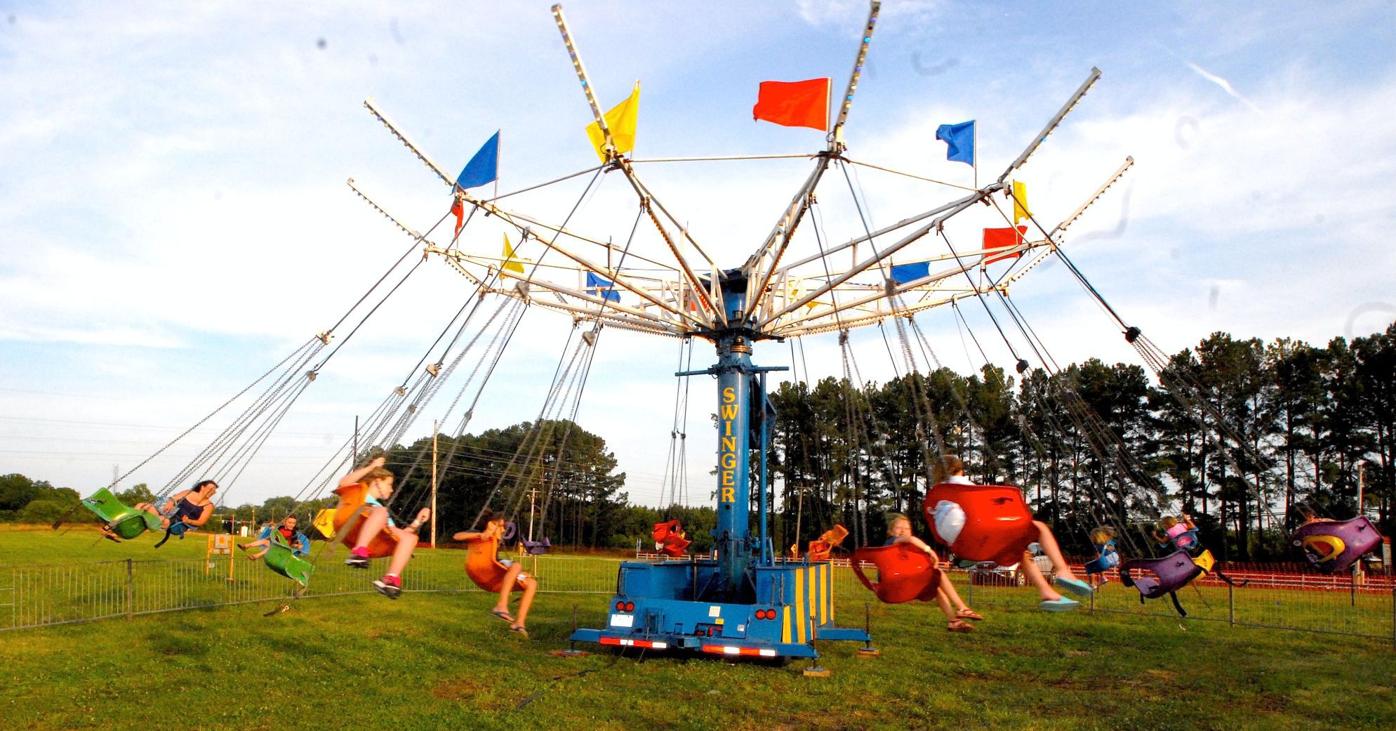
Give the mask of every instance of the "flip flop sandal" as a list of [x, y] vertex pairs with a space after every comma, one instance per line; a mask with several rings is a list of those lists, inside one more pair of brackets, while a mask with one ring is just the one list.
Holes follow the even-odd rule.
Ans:
[[511, 623], [515, 620], [507, 611], [491, 610], [491, 614], [497, 618]]
[[971, 609], [962, 609], [957, 612], [957, 619], [965, 619], [977, 621], [981, 621], [985, 618], [978, 613]]
[[511, 632], [516, 633], [520, 635], [527, 640], [528, 637], [528, 633], [525, 627], [521, 626], [511, 626], [510, 629]]
[[947, 631], [957, 633], [969, 633], [974, 631], [976, 629], [969, 623], [960, 619], [956, 619], [956, 620], [949, 622], [947, 626]]
[[1078, 579], [1059, 578], [1054, 580], [1069, 591], [1080, 596], [1087, 597], [1091, 595], [1094, 591], [1090, 585]]

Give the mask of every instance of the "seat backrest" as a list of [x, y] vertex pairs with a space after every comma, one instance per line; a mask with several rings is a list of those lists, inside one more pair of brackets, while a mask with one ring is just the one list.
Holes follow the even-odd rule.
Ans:
[[1311, 566], [1325, 573], [1339, 573], [1347, 570], [1363, 555], [1378, 548], [1382, 542], [1382, 536], [1372, 523], [1364, 515], [1343, 521], [1316, 521], [1303, 525], [1294, 532], [1294, 542], [1303, 548], [1305, 556]]
[[[940, 573], [930, 555], [907, 543], [900, 543], [887, 546], [865, 547], [855, 550], [850, 558], [856, 577], [884, 603], [902, 603], [915, 600], [928, 601], [934, 599], [940, 580]], [[870, 581], [864, 573], [864, 564], [871, 564], [877, 568], [878, 578], [876, 582]]]
[[[359, 525], [362, 524], [367, 486], [359, 482], [351, 485], [338, 487], [334, 492], [340, 500], [334, 509], [333, 526], [337, 534], [341, 535], [341, 542], [347, 547], [353, 548], [357, 542]], [[397, 541], [388, 530], [382, 530], [368, 542], [367, 548], [370, 558], [377, 558], [391, 555], [396, 547]], [[352, 521], [348, 531], [343, 528]]]
[[978, 562], [992, 561], [1001, 565], [1010, 565], [1020, 562], [1028, 544], [1038, 539], [1038, 532], [1029, 509], [1019, 488], [1011, 485], [967, 485], [955, 483], [943, 483], [933, 486], [928, 492], [922, 504], [926, 519], [935, 533], [934, 507], [943, 500], [959, 505], [965, 515], [965, 524], [953, 542], [947, 542], [937, 534], [936, 539], [949, 546], [957, 557]]
[[1163, 557], [1150, 559], [1133, 559], [1124, 563], [1121, 567], [1122, 582], [1139, 590], [1140, 594], [1146, 598], [1157, 598], [1182, 588], [1204, 572], [1185, 551], [1179, 550]]
[[497, 538], [481, 538], [467, 542], [467, 554], [465, 569], [467, 576], [480, 588], [489, 592], [499, 592], [509, 568], [498, 561], [496, 557], [498, 546]]

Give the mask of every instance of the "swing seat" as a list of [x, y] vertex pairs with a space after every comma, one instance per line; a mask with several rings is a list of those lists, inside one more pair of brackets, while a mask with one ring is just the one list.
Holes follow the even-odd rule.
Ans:
[[[263, 558], [266, 565], [273, 571], [289, 579], [296, 581], [300, 586], [305, 587], [315, 567], [305, 559], [289, 545], [282, 540], [278, 532], [272, 539], [267, 552]], [[301, 536], [302, 546], [306, 545], [305, 538]]]
[[[509, 568], [496, 559], [498, 540], [492, 539], [476, 539], [467, 542], [467, 556], [464, 569], [469, 579], [482, 590], [493, 593], [500, 591]], [[522, 590], [521, 582], [516, 581], [511, 591]]]
[[1382, 537], [1373, 524], [1363, 515], [1346, 521], [1316, 521], [1302, 526], [1296, 530], [1293, 536], [1295, 545], [1301, 548], [1310, 566], [1323, 573], [1338, 573], [1346, 571], [1362, 556], [1377, 549], [1382, 544]]
[[654, 524], [652, 534], [658, 551], [668, 557], [681, 557], [685, 555], [687, 547], [691, 544], [683, 532], [680, 523], [677, 519]]
[[1100, 556], [1084, 564], [1084, 568], [1087, 574], [1099, 574], [1118, 566], [1120, 562], [1119, 554], [1116, 552], [1111, 552]]
[[[942, 483], [931, 487], [922, 503], [926, 519], [938, 541], [950, 547], [956, 557], [976, 562], [993, 562], [1004, 567], [1019, 563], [1027, 546], [1038, 538], [1038, 531], [1020, 489], [1010, 485], [984, 486]], [[958, 506], [964, 512], [964, 524], [956, 536], [943, 536], [937, 531], [935, 516], [937, 504], [948, 502]]]
[[834, 548], [840, 545], [848, 535], [848, 531], [842, 524], [837, 524], [821, 535], [819, 539], [810, 541], [807, 553], [808, 560], [812, 562], [828, 561]]
[[525, 553], [529, 555], [546, 555], [551, 547], [550, 541], [546, 536], [539, 541], [535, 541], [523, 540], [522, 543]]
[[108, 488], [102, 488], [81, 501], [82, 505], [101, 519], [113, 533], [125, 540], [133, 539], [147, 530], [157, 531], [163, 529], [160, 516], [125, 506]]
[[[886, 546], [858, 548], [851, 556], [851, 564], [858, 579], [883, 602], [893, 604], [914, 601], [934, 601], [939, 584], [940, 573], [931, 556], [908, 544], [903, 543]], [[876, 567], [878, 580], [872, 583], [865, 574], [863, 567], [865, 563]]]
[[[339, 487], [334, 492], [340, 499], [334, 509], [333, 520], [334, 532], [343, 536], [341, 542], [347, 547], [352, 549], [357, 542], [359, 528], [364, 520], [363, 509], [367, 486], [360, 483]], [[397, 545], [397, 540], [388, 530], [383, 530], [369, 541], [367, 547], [369, 558], [379, 558], [392, 555]], [[345, 525], [352, 520], [353, 524], [348, 530], [344, 530]]]
[[180, 520], [173, 520], [165, 530], [165, 533], [161, 540], [154, 544], [154, 548], [160, 548], [172, 537], [177, 537], [181, 540], [183, 540], [187, 532], [193, 530], [197, 530], [198, 526], [192, 526]]
[[336, 511], [334, 508], [326, 508], [317, 512], [312, 521], [312, 525], [321, 535], [324, 539], [332, 539], [335, 534], [335, 525], [334, 518]]
[[1209, 549], [1203, 549], [1201, 553], [1192, 557], [1192, 561], [1205, 572], [1211, 574], [1216, 562], [1215, 557]]
[[1157, 598], [1178, 591], [1205, 572], [1186, 552], [1179, 550], [1161, 558], [1151, 559], [1133, 559], [1124, 563], [1120, 570], [1122, 584], [1139, 590], [1141, 600]]

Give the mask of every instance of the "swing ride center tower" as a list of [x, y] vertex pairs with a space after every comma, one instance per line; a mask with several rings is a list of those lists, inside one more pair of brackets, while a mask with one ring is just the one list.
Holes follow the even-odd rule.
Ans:
[[[715, 558], [623, 562], [618, 571], [616, 592], [608, 608], [607, 627], [577, 629], [570, 639], [615, 647], [686, 650], [718, 655], [773, 658], [817, 657], [813, 639], [871, 642], [865, 629], [835, 627], [831, 563], [776, 559], [766, 525], [769, 514], [767, 456], [775, 410], [767, 396], [766, 373], [786, 368], [755, 366], [751, 360], [752, 346], [762, 337], [744, 324], [748, 278], [738, 269], [722, 273], [720, 289], [729, 327], [700, 335], [714, 343], [718, 362], [707, 369], [675, 373], [680, 377], [707, 375], [716, 377], [718, 393], [717, 413], [718, 451], [716, 498]], [[750, 534], [751, 450], [757, 451], [758, 532]]]
[[[513, 249], [506, 236], [503, 256], [487, 256], [466, 246], [436, 244], [393, 217], [349, 180], [350, 187], [376, 210], [475, 284], [480, 297], [495, 294], [566, 314], [593, 327], [581, 339], [593, 350], [603, 327], [714, 343], [717, 362], [707, 369], [677, 372], [676, 377], [710, 376], [716, 379], [718, 428], [715, 549], [713, 557], [622, 562], [604, 627], [577, 629], [570, 639], [610, 646], [763, 658], [817, 657], [814, 639], [871, 642], [866, 630], [836, 627], [830, 562], [777, 558], [767, 531], [769, 487], [767, 460], [775, 411], [767, 396], [767, 373], [786, 369], [753, 364], [756, 342], [835, 332], [846, 349], [849, 329], [895, 322], [907, 358], [913, 361], [905, 327], [915, 328], [914, 314], [963, 299], [1005, 295], [1010, 286], [1058, 250], [1058, 237], [1133, 164], [1130, 158], [1073, 213], [1049, 232], [1033, 218], [1034, 236], [1016, 223], [1027, 202], [1004, 180], [1022, 166], [1099, 78], [1096, 68], [1027, 147], [994, 182], [959, 187], [962, 196], [875, 230], [868, 222], [850, 173], [850, 166], [868, 167], [926, 181], [923, 177], [853, 160], [848, 157], [842, 133], [864, 66], [881, 3], [874, 1], [862, 31], [848, 83], [828, 127], [825, 149], [800, 155], [631, 160], [624, 130], [614, 136], [611, 126], [618, 125], [637, 94], [604, 115], [559, 5], [551, 10], [594, 120], [588, 131], [601, 158], [600, 166], [519, 191], [523, 192], [588, 173], [619, 172], [635, 193], [640, 206], [625, 247], [567, 229], [576, 207], [557, 225], [503, 207], [497, 201], [515, 193], [485, 199], [474, 196], [460, 183], [475, 161], [458, 177], [449, 176], [369, 100], [364, 106], [453, 192], [459, 239], [464, 207], [496, 220], [519, 236]], [[759, 245], [739, 268], [723, 270], [634, 172], [636, 162], [774, 158], [809, 158], [814, 167]], [[827, 171], [840, 171], [861, 221], [863, 234], [839, 243], [826, 242], [819, 232], [815, 191]], [[955, 247], [944, 226], [950, 218], [979, 206], [997, 210], [1019, 233], [1008, 248]], [[650, 220], [663, 243], [658, 257], [630, 249], [642, 217]], [[802, 221], [810, 218], [818, 253], [796, 255], [790, 245]], [[985, 274], [989, 255], [1014, 262], [997, 277]], [[1011, 219], [992, 198], [1012, 198]], [[522, 259], [523, 246], [537, 245], [538, 259]], [[575, 247], [603, 248], [604, 260]], [[846, 264], [831, 261], [838, 251], [852, 256]], [[757, 491], [755, 522], [751, 515], [752, 489]], [[561, 269], [574, 273], [575, 281], [555, 275]]]

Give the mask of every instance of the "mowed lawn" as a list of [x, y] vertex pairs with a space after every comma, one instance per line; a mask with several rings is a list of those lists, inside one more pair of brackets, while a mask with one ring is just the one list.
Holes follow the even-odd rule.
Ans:
[[[820, 728], [993, 727], [1205, 728], [1396, 727], [1396, 653], [1389, 642], [1104, 613], [1047, 614], [1036, 611], [1030, 592], [997, 590], [979, 596], [989, 618], [971, 635], [951, 635], [929, 605], [871, 606], [871, 625], [881, 657], [859, 658], [853, 645], [821, 643], [827, 678], [803, 677], [806, 662], [777, 667], [708, 659], [606, 654], [561, 659], [549, 653], [564, 647], [573, 622], [594, 626], [604, 620], [604, 594], [541, 594], [530, 619], [531, 638], [516, 637], [486, 612], [493, 600], [482, 593], [409, 593], [396, 602], [374, 595], [304, 598], [288, 613], [263, 617], [274, 604], [249, 604], [0, 633], [0, 728], [34, 728], [191, 726], [195, 727], [504, 728]], [[0, 532], [5, 567], [54, 536]], [[866, 594], [842, 589], [839, 610], [844, 621], [861, 624]], [[49, 562], [91, 559], [68, 552], [71, 535], [50, 543]], [[149, 541], [102, 546], [96, 559], [127, 551], [150, 555]]]

